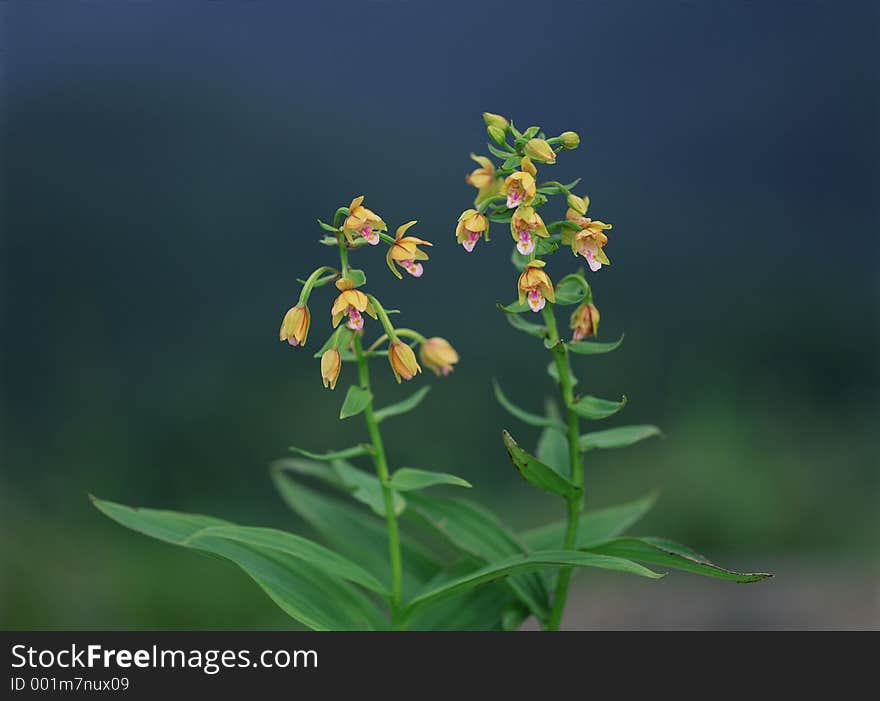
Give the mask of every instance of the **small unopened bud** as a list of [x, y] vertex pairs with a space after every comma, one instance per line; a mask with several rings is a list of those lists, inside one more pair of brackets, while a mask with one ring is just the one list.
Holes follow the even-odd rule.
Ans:
[[556, 153], [546, 140], [537, 138], [533, 138], [527, 142], [524, 148], [525, 155], [534, 161], [551, 164], [556, 163]]
[[487, 132], [490, 139], [498, 145], [505, 145], [505, 131], [502, 129], [494, 125], [489, 125], [487, 128]]
[[321, 369], [322, 381], [325, 388], [335, 389], [336, 384], [341, 370], [341, 355], [337, 349], [331, 348], [326, 351], [322, 356], [321, 361]]
[[570, 131], [565, 131], [560, 136], [561, 142], [564, 148], [568, 150], [576, 149], [580, 143], [580, 137], [576, 132]]
[[567, 202], [569, 207], [582, 216], [586, 214], [589, 204], [589, 198], [584, 199], [571, 193], [567, 194]]
[[487, 126], [493, 126], [502, 130], [506, 131], [509, 125], [507, 119], [500, 115], [484, 111], [483, 116], [484, 121]]

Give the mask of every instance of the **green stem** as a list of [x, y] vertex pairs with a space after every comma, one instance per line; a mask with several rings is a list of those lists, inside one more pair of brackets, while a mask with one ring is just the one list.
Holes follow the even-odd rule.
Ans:
[[341, 273], [343, 277], [347, 276], [349, 269], [347, 241], [343, 233], [338, 233], [337, 237], [341, 267]]
[[[567, 437], [570, 466], [570, 479], [579, 488], [576, 494], [568, 499], [567, 508], [567, 523], [563, 547], [570, 550], [576, 548], [580, 514], [582, 509], [584, 477], [583, 459], [579, 444], [580, 429], [578, 415], [570, 408], [574, 401], [574, 389], [567, 351], [565, 345], [559, 342], [560, 338], [552, 305], [547, 304], [543, 310], [543, 314], [548, 330], [548, 337], [554, 345], [552, 351], [559, 377], [560, 386], [567, 415]], [[558, 630], [565, 607], [573, 569], [567, 568], [560, 571], [551, 612], [546, 625], [546, 630]]]
[[[398, 524], [394, 508], [393, 490], [389, 486], [390, 478], [383, 441], [374, 413], [372, 399], [363, 412], [373, 447], [373, 457], [378, 477], [382, 486], [388, 536], [389, 552], [392, 575], [392, 591], [390, 603], [392, 626], [397, 627], [402, 606], [402, 562]], [[354, 345], [358, 366], [359, 383], [362, 389], [370, 391], [370, 383], [368, 363], [362, 345], [361, 336], [357, 333], [354, 338]]]

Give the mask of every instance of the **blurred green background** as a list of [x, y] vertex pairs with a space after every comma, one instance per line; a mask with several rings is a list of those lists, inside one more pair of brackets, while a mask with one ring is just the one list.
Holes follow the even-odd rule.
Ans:
[[[583, 136], [582, 148], [563, 157], [551, 176], [564, 182], [582, 174], [595, 216], [615, 224], [608, 250], [614, 265], [591, 278], [606, 340], [627, 332], [624, 346], [612, 355], [576, 360], [583, 389], [600, 396], [628, 395], [629, 406], [607, 424], [657, 423], [666, 439], [587, 456], [587, 504], [591, 509], [661, 490], [660, 503], [637, 531], [680, 539], [732, 568], [773, 570], [775, 580], [748, 587], [675, 574], [659, 582], [630, 581], [623, 576], [580, 575], [566, 623], [570, 627], [866, 628], [878, 626], [878, 382], [876, 10], [870, 3], [791, 2], [484, 3], [481, 7], [373, 2], [350, 4], [99, 2], [4, 4], [3, 449], [0, 483], [0, 626], [7, 628], [284, 628], [291, 622], [236, 568], [126, 532], [91, 508], [86, 493], [124, 503], [212, 514], [247, 524], [298, 528], [269, 483], [266, 464], [293, 444], [319, 449], [348, 446], [365, 434], [360, 422], [335, 420], [342, 394], [322, 391], [317, 361], [276, 341], [277, 326], [299, 291], [294, 278], [333, 258], [314, 223], [359, 193], [394, 226], [414, 217], [435, 246], [423, 279], [396, 281], [373, 250], [357, 257], [376, 293], [403, 311], [402, 321], [453, 341], [463, 359], [451, 378], [418, 377], [435, 387], [422, 409], [387, 426], [392, 463], [454, 472], [475, 483], [474, 494], [523, 528], [558, 516], [556, 503], [526, 487], [508, 462], [499, 438], [503, 427], [531, 446], [537, 432], [508, 418], [491, 397], [490, 378], [497, 376], [514, 401], [535, 411], [552, 391], [546, 350], [509, 327], [494, 306], [516, 295], [505, 227], [470, 257], [454, 244], [454, 221], [474, 195], [463, 179], [470, 150], [484, 151], [483, 109]], [[375, 390], [385, 404], [412, 391], [378, 369]], [[309, 346], [317, 347], [330, 327], [318, 292]], [[563, 256], [552, 261], [557, 277], [578, 265]]]

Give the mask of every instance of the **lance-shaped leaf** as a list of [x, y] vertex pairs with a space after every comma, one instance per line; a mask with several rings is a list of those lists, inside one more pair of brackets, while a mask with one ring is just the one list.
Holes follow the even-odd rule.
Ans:
[[401, 401], [383, 408], [376, 410], [374, 416], [376, 421], [380, 422], [392, 417], [406, 413], [416, 408], [423, 400], [431, 389], [431, 386], [423, 386], [407, 398]]
[[579, 440], [580, 451], [586, 451], [596, 448], [605, 449], [629, 446], [651, 437], [663, 435], [658, 427], [651, 425], [635, 425], [620, 427], [586, 434], [581, 436]]
[[[622, 558], [575, 551], [540, 551], [525, 555], [517, 555], [492, 564], [445, 583], [435, 589], [416, 596], [405, 609], [404, 616], [409, 616], [423, 607], [435, 602], [470, 590], [482, 584], [520, 573], [560, 567], [593, 567], [624, 572], [655, 579], [664, 576], [636, 563]], [[593, 557], [582, 557], [586, 555], [593, 555]]]
[[556, 287], [556, 304], [565, 306], [579, 304], [584, 301], [588, 301], [591, 297], [589, 285], [582, 275], [574, 274], [570, 274], [561, 279]]
[[404, 467], [397, 470], [391, 475], [390, 486], [396, 491], [413, 491], [439, 485], [450, 485], [471, 488], [471, 484], [462, 478], [448, 473], [427, 471], [418, 469]]
[[497, 303], [498, 308], [502, 311], [509, 314], [518, 314], [526, 312], [531, 312], [529, 306], [525, 303], [520, 304], [520, 303], [516, 301], [506, 305], [502, 305], [501, 303]]
[[[350, 491], [353, 497], [370, 507], [378, 515], [384, 517], [386, 512], [383, 488], [377, 477], [357, 468], [342, 460], [332, 462], [332, 467], [342, 482]], [[392, 501], [395, 514], [399, 515], [406, 508], [406, 500], [400, 495], [393, 491]]]
[[339, 349], [341, 354], [345, 355], [346, 350], [352, 341], [353, 333], [348, 327], [343, 325], [337, 328], [328, 338], [318, 351], [313, 354], [313, 358], [320, 358], [325, 352], [331, 348], [335, 348]]
[[573, 411], [580, 416], [587, 419], [597, 420], [612, 416], [623, 408], [627, 401], [626, 396], [623, 396], [621, 401], [606, 400], [588, 395], [582, 397], [570, 406]]
[[750, 583], [773, 577], [768, 573], [744, 573], [728, 570], [712, 563], [703, 556], [687, 547], [666, 539], [650, 537], [623, 537], [589, 548], [589, 552], [625, 558], [686, 571], [707, 576], [740, 583]]
[[[560, 377], [557, 365], [555, 359], [548, 364], [547, 373], [556, 383], [560, 383]], [[577, 386], [578, 381], [570, 367], [569, 368], [569, 379], [572, 386]], [[550, 344], [550, 350], [555, 353], [559, 352], [561, 350], [559, 344]]]
[[565, 426], [559, 421], [555, 419], [531, 413], [521, 409], [512, 403], [504, 394], [496, 380], [493, 380], [494, 393], [496, 398], [503, 408], [516, 418], [530, 425], [544, 427], [552, 427], [561, 431], [565, 431]]
[[348, 390], [342, 406], [340, 410], [339, 418], [342, 419], [348, 418], [359, 414], [365, 410], [372, 400], [373, 396], [370, 391], [355, 385], [351, 385]]
[[568, 442], [566, 436], [559, 431], [549, 428], [545, 428], [539, 438], [536, 449], [536, 458], [557, 472], [563, 475], [569, 474], [570, 465], [569, 460]]
[[496, 157], [501, 159], [505, 159], [517, 157], [516, 153], [507, 149], [502, 149], [493, 145], [494, 144], [487, 143], [488, 150]]
[[534, 486], [544, 491], [569, 499], [579, 494], [581, 489], [575, 485], [562, 475], [537, 459], [521, 448], [507, 431], [503, 431], [503, 441], [512, 462], [525, 480]]
[[[622, 534], [648, 512], [656, 501], [657, 495], [653, 493], [634, 501], [583, 513], [580, 518], [578, 527], [577, 546], [583, 548], [600, 544]], [[566, 521], [557, 521], [523, 533], [522, 539], [530, 549], [540, 550], [558, 547], [563, 542], [566, 526]]]
[[337, 576], [340, 566], [351, 576], [373, 583], [368, 573], [359, 570], [355, 564], [347, 569], [338, 555], [332, 566], [334, 574], [327, 573], [328, 561], [320, 546], [311, 542], [307, 548], [298, 548], [293, 541], [287, 541], [284, 547], [297, 550], [295, 555], [284, 549], [248, 541], [248, 536], [238, 531], [239, 538], [226, 537], [238, 528], [218, 519], [166, 511], [133, 508], [93, 498], [94, 505], [106, 515], [124, 526], [161, 540], [212, 554], [231, 561], [247, 573], [287, 614], [314, 630], [368, 630], [386, 627], [386, 622], [374, 605], [365, 595]]
[[363, 444], [338, 451], [332, 451], [322, 454], [313, 452], [293, 446], [288, 447], [290, 450], [313, 460], [325, 461], [342, 460], [365, 455], [370, 453], [370, 448], [366, 445]]
[[[417, 492], [408, 494], [409, 508], [406, 514], [418, 516], [422, 522], [430, 527], [463, 552], [487, 562], [499, 561], [510, 556], [525, 553], [526, 549], [513, 532], [506, 528], [494, 514], [483, 507], [467, 500], [432, 497]], [[541, 620], [546, 618], [549, 608], [547, 588], [539, 575], [534, 573], [512, 578], [508, 583], [518, 597]]]
[[567, 349], [573, 353], [585, 355], [592, 355], [608, 353], [614, 350], [620, 346], [624, 339], [623, 333], [618, 340], [613, 342], [597, 342], [584, 340], [576, 342], [570, 342], [566, 344]]
[[529, 322], [524, 319], [519, 314], [510, 311], [502, 305], [498, 304], [498, 308], [505, 313], [505, 318], [514, 328], [537, 338], [543, 338], [547, 335], [546, 327], [542, 325]]

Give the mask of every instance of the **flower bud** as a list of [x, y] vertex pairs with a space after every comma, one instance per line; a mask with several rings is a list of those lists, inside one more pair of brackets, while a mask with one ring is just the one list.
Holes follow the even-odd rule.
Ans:
[[524, 149], [525, 155], [534, 161], [551, 164], [556, 163], [556, 153], [546, 140], [537, 138], [533, 138], [526, 143]]
[[281, 325], [279, 335], [281, 341], [286, 340], [292, 346], [304, 345], [308, 334], [310, 323], [310, 314], [308, 308], [298, 303], [297, 305], [289, 309], [284, 318]]
[[570, 192], [567, 196], [567, 202], [569, 207], [577, 213], [577, 215], [584, 216], [588, 210], [589, 204], [589, 197], [582, 198], [577, 196]]
[[489, 125], [487, 128], [487, 132], [490, 139], [498, 145], [505, 145], [505, 131], [502, 129], [494, 125]]
[[395, 341], [390, 344], [388, 355], [390, 364], [396, 380], [399, 384], [402, 378], [408, 381], [412, 379], [417, 373], [421, 372], [421, 368], [416, 360], [415, 355], [409, 345], [400, 341]]
[[334, 391], [341, 369], [341, 355], [337, 349], [331, 348], [324, 352], [321, 359], [321, 371], [323, 386]]
[[576, 132], [570, 131], [565, 131], [560, 136], [561, 142], [564, 148], [568, 150], [576, 149], [580, 143], [580, 137]]
[[495, 127], [504, 131], [506, 131], [508, 127], [508, 123], [507, 119], [500, 115], [488, 112], [484, 112], [483, 117], [485, 124], [489, 127]]
[[588, 337], [596, 335], [600, 317], [598, 309], [591, 303], [584, 303], [577, 307], [571, 315], [570, 323], [570, 327], [573, 331], [573, 341], [576, 342]]
[[422, 362], [426, 367], [437, 375], [441, 375], [445, 376], [452, 372], [453, 368], [452, 366], [459, 361], [459, 355], [451, 345], [444, 339], [440, 337], [435, 337], [424, 340], [420, 347], [420, 358]]

